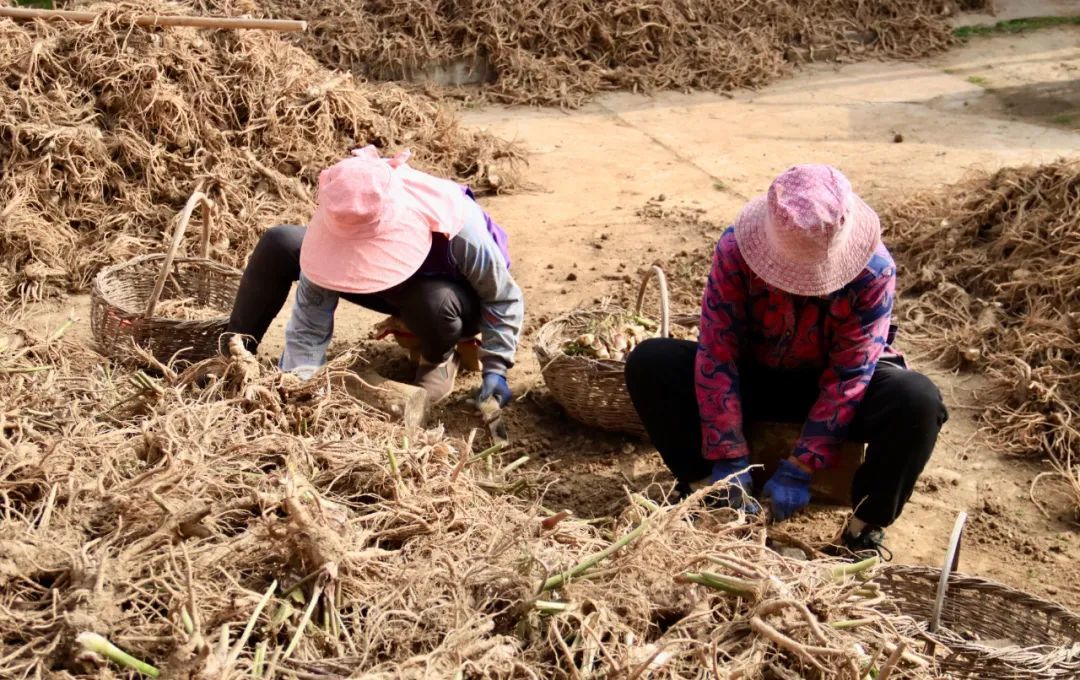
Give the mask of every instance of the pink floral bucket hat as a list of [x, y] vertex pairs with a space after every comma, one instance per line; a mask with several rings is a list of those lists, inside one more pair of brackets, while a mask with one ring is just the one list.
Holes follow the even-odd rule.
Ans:
[[740, 251], [749, 268], [770, 286], [799, 296], [823, 296], [839, 290], [856, 278], [867, 265], [880, 242], [880, 223], [876, 212], [853, 192], [850, 182], [839, 170], [827, 165], [801, 165], [789, 169], [774, 180], [767, 195], [750, 200], [735, 222], [734, 232]]
[[463, 228], [465, 199], [459, 187], [449, 180], [434, 177], [407, 166], [407, 155], [385, 160], [371, 146], [353, 152], [353, 156], [321, 171], [316, 210], [311, 218], [301, 247], [300, 264], [304, 275], [315, 284], [334, 291], [359, 294], [380, 292], [402, 283], [418, 270], [428, 256], [434, 232], [453, 238]]

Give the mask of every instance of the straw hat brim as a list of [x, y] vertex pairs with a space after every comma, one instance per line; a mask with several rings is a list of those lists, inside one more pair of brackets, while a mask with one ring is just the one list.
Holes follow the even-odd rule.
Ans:
[[301, 248], [300, 261], [301, 269], [307, 278], [321, 287], [340, 292], [362, 294], [381, 292], [402, 283], [419, 270], [429, 253], [433, 238], [430, 226], [414, 206], [407, 192], [395, 193], [387, 211], [381, 216], [379, 227], [374, 234], [350, 238], [332, 228], [326, 215], [318, 207], [308, 226]]
[[798, 296], [823, 296], [835, 292], [857, 278], [870, 261], [881, 240], [879, 219], [875, 211], [860, 198], [854, 195], [850, 217], [850, 234], [844, 247], [828, 254], [817, 262], [797, 263], [781, 258], [770, 243], [767, 231], [769, 217], [767, 196], [760, 196], [750, 201], [741, 212], [734, 225], [734, 232], [741, 255], [753, 272], [772, 287]]

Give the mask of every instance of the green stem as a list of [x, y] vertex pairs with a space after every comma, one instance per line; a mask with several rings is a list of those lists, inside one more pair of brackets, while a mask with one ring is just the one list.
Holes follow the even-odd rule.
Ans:
[[700, 572], [687, 572], [682, 575], [681, 579], [734, 595], [750, 598], [756, 597], [759, 593], [759, 585], [755, 582], [722, 575], [706, 571]]
[[659, 505], [646, 497], [634, 494], [632, 497], [633, 502], [643, 508], [652, 512], [656, 512], [660, 509]]
[[58, 340], [74, 325], [75, 321], [73, 318], [68, 318], [54, 333], [49, 336], [48, 341], [51, 342]]
[[35, 366], [31, 367], [20, 367], [4, 368], [0, 369], [0, 374], [25, 374], [41, 372], [50, 370], [54, 367], [48, 366]]
[[550, 614], [555, 614], [564, 612], [570, 609], [570, 604], [565, 602], [538, 600], [534, 602], [534, 608], [543, 613]]
[[256, 678], [262, 678], [266, 649], [268, 644], [266, 640], [262, 640], [256, 647], [252, 669], [252, 676]]
[[519, 478], [512, 485], [511, 484], [507, 490], [508, 495], [517, 495], [526, 489], [529, 483], [523, 478]]
[[651, 522], [647, 519], [616, 542], [599, 552], [589, 557], [566, 572], [549, 577], [542, 585], [541, 592], [557, 588], [574, 577], [578, 576], [635, 540], [643, 534]]
[[235, 663], [253, 631], [259, 617], [273, 595], [277, 587], [278, 583], [276, 578], [271, 584], [258, 603], [239, 639], [229, 654], [225, 664], [226, 671], [230, 670]]
[[292, 606], [287, 602], [283, 602], [279, 606], [273, 616], [270, 623], [270, 627], [272, 630], [277, 628], [291, 616], [294, 610]]
[[311, 618], [315, 606], [319, 600], [323, 590], [323, 586], [317, 583], [314, 590], [295, 633], [289, 644], [283, 653], [281, 661], [288, 659], [299, 643]]
[[877, 556], [873, 556], [859, 562], [835, 566], [831, 571], [831, 576], [836, 580], [841, 580], [845, 577], [860, 574], [877, 565], [880, 561]]
[[506, 446], [502, 443], [498, 443], [480, 452], [471, 457], [468, 462], [471, 463], [486, 459], [488, 459], [497, 454]]
[[87, 650], [105, 657], [117, 664], [136, 671], [152, 678], [157, 678], [161, 672], [155, 667], [140, 660], [128, 654], [114, 645], [101, 635], [90, 632], [84, 632], [77, 636], [76, 641]]
[[185, 630], [188, 635], [192, 635], [194, 631], [194, 624], [190, 615], [188, 612], [186, 607], [181, 607], [180, 613], [181, 621]]
[[506, 465], [502, 470], [503, 474], [508, 474], [513, 471], [527, 463], [531, 459], [529, 455], [525, 455], [520, 457], [514, 461]]

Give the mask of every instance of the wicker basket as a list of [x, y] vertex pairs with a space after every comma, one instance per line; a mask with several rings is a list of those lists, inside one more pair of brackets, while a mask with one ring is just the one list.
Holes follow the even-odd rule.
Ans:
[[959, 555], [959, 544], [966, 515], [962, 512], [958, 519], [944, 569], [918, 566], [897, 565], [883, 568], [875, 580], [901, 613], [914, 618], [927, 642], [927, 652], [936, 654], [939, 669], [945, 677], [966, 680], [1055, 680], [1080, 677], [1080, 616], [1058, 605], [986, 579], [954, 573]]
[[[564, 353], [563, 346], [566, 340], [576, 336], [594, 319], [629, 312], [615, 307], [603, 307], [598, 309], [580, 310], [559, 317], [544, 325], [538, 333], [534, 350], [538, 358], [544, 380], [553, 397], [565, 410], [570, 417], [586, 425], [608, 431], [626, 433], [645, 438], [647, 434], [631, 401], [625, 385], [625, 361], [597, 359], [585, 356], [571, 356]], [[640, 315], [649, 283], [655, 278], [659, 288], [660, 302], [660, 336], [669, 338], [672, 319], [670, 314], [667, 282], [663, 270], [654, 265], [646, 274], [639, 289], [634, 312]], [[695, 324], [698, 317], [677, 317], [674, 322], [680, 325]]]
[[[94, 337], [102, 351], [108, 355], [125, 360], [134, 360], [133, 344], [147, 351], [164, 364], [174, 360], [195, 361], [215, 355], [218, 351], [219, 336], [227, 329], [229, 311], [234, 301], [242, 273], [234, 268], [212, 261], [208, 258], [213, 204], [202, 191], [196, 191], [189, 199], [180, 215], [169, 249], [165, 254], [144, 255], [102, 270], [95, 279], [91, 297], [91, 324]], [[220, 312], [212, 318], [196, 320], [173, 319], [154, 315], [160, 300], [193, 298], [196, 304]], [[203, 227], [201, 239], [201, 257], [189, 258], [176, 256], [194, 209], [202, 203]]]

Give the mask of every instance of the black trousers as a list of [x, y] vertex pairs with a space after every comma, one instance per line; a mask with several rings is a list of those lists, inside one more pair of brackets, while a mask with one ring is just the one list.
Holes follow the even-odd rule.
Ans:
[[[422, 357], [432, 363], [440, 363], [449, 358], [460, 340], [475, 335], [479, 330], [481, 305], [478, 295], [466, 283], [443, 278], [413, 275], [408, 281], [386, 291], [372, 294], [340, 294], [343, 299], [374, 311], [399, 317], [419, 339]], [[300, 252], [306, 226], [278, 225], [265, 232], [256, 246], [245, 269], [233, 307], [228, 328], [228, 333], [242, 335], [249, 352], [256, 350], [266, 331], [285, 303], [292, 285], [300, 276]]]
[[[898, 518], [933, 450], [940, 430], [948, 417], [939, 389], [925, 376], [886, 360], [879, 363], [849, 429], [849, 439], [868, 444], [865, 460], [854, 476], [852, 494], [856, 517], [869, 524], [885, 528]], [[668, 468], [683, 486], [709, 476], [712, 463], [702, 457], [701, 423], [695, 389], [695, 360], [698, 346], [694, 342], [655, 338], [640, 344], [627, 359], [626, 382], [632, 400], [649, 435]], [[781, 371], [754, 365], [740, 366], [740, 396], [745, 420], [802, 423], [807, 416], [819, 393], [817, 371]]]

